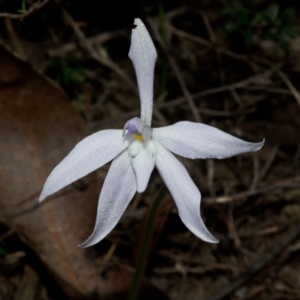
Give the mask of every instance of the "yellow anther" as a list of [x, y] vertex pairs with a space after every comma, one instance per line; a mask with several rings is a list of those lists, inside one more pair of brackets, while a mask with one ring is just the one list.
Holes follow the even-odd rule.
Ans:
[[133, 135], [135, 140], [144, 141], [143, 136], [140, 134], [135, 134]]

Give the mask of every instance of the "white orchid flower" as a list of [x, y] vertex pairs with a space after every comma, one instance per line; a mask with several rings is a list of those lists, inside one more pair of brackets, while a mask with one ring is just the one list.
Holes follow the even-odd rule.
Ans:
[[242, 153], [256, 151], [263, 147], [264, 141], [257, 143], [246, 142], [210, 126], [186, 121], [180, 122], [173, 125], [160, 128], [151, 128], [153, 100], [153, 86], [154, 68], [157, 56], [155, 48], [147, 29], [140, 19], [135, 19], [129, 56], [133, 63], [136, 73], [141, 103], [141, 118], [136, 117], [126, 122], [123, 130], [102, 130], [87, 137], [77, 144], [73, 150], [56, 166], [49, 176], [45, 184], [40, 197], [40, 201], [112, 160], [112, 162], [100, 194], [95, 228], [91, 236], [80, 246], [85, 247], [93, 245], [100, 241], [114, 228], [136, 192], [143, 193], [147, 186], [151, 174], [155, 165], [175, 201], [182, 221], [190, 231], [203, 240], [212, 243], [219, 242], [205, 227], [200, 214], [200, 205], [201, 195], [185, 168], [172, 153], [192, 159], [199, 158], [215, 158], [222, 159]]

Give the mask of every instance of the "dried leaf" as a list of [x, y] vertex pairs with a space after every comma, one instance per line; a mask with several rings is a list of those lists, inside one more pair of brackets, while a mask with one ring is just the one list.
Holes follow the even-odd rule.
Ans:
[[6, 51], [0, 48], [0, 147], [1, 151], [0, 160], [0, 206], [1, 218], [4, 222], [17, 231], [39, 256], [71, 299], [79, 299], [87, 296], [98, 288], [100, 277], [96, 275], [97, 270], [93, 263], [87, 256], [87, 250], [75, 247], [80, 243], [85, 240], [92, 231], [98, 195], [95, 183], [90, 184], [90, 177], [87, 185], [80, 189], [71, 186], [43, 205], [38, 205], [38, 197], [46, 178], [55, 165], [63, 158], [86, 133], [84, 124], [66, 96], [48, 81], [25, 64], [19, 61]]

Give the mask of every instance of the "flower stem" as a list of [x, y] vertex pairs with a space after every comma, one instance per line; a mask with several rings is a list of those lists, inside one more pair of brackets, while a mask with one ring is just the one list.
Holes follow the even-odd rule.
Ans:
[[151, 240], [153, 232], [155, 220], [156, 215], [161, 203], [167, 193], [167, 189], [164, 185], [159, 192], [151, 207], [147, 224], [144, 237], [138, 257], [136, 271], [134, 276], [133, 281], [129, 295], [128, 300], [136, 300], [138, 297], [141, 282], [145, 267], [146, 267], [148, 253], [149, 251], [149, 247]]

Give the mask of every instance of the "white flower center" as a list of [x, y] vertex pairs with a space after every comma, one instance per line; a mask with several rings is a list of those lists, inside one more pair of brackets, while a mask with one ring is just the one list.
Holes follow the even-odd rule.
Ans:
[[129, 154], [131, 158], [131, 159], [135, 159], [135, 158], [141, 151], [145, 151], [147, 155], [147, 157], [151, 160], [155, 160], [157, 151], [156, 152], [156, 147], [152, 140], [145, 142], [139, 140], [135, 140], [129, 145], [128, 150]]
[[134, 118], [125, 123], [123, 131], [123, 136], [125, 136], [125, 132], [128, 137], [132, 140], [128, 148], [128, 152], [131, 160], [131, 164], [135, 173], [136, 177], [137, 189], [138, 192], [143, 192], [147, 185], [151, 174], [154, 168], [156, 159], [157, 150], [155, 145], [151, 138], [152, 136], [152, 128], [144, 123], [138, 118]]
[[152, 132], [152, 128], [149, 126], [143, 123], [140, 119], [136, 117], [126, 122], [126, 123], [123, 130], [123, 137], [125, 134], [125, 130], [127, 130], [126, 134], [127, 136], [131, 136], [133, 138], [133, 142], [129, 145], [128, 151], [132, 160], [133, 159], [141, 152], [139, 151], [146, 151], [147, 155], [147, 156], [150, 160], [155, 159], [156, 155], [156, 148], [152, 140], [151, 141]]

